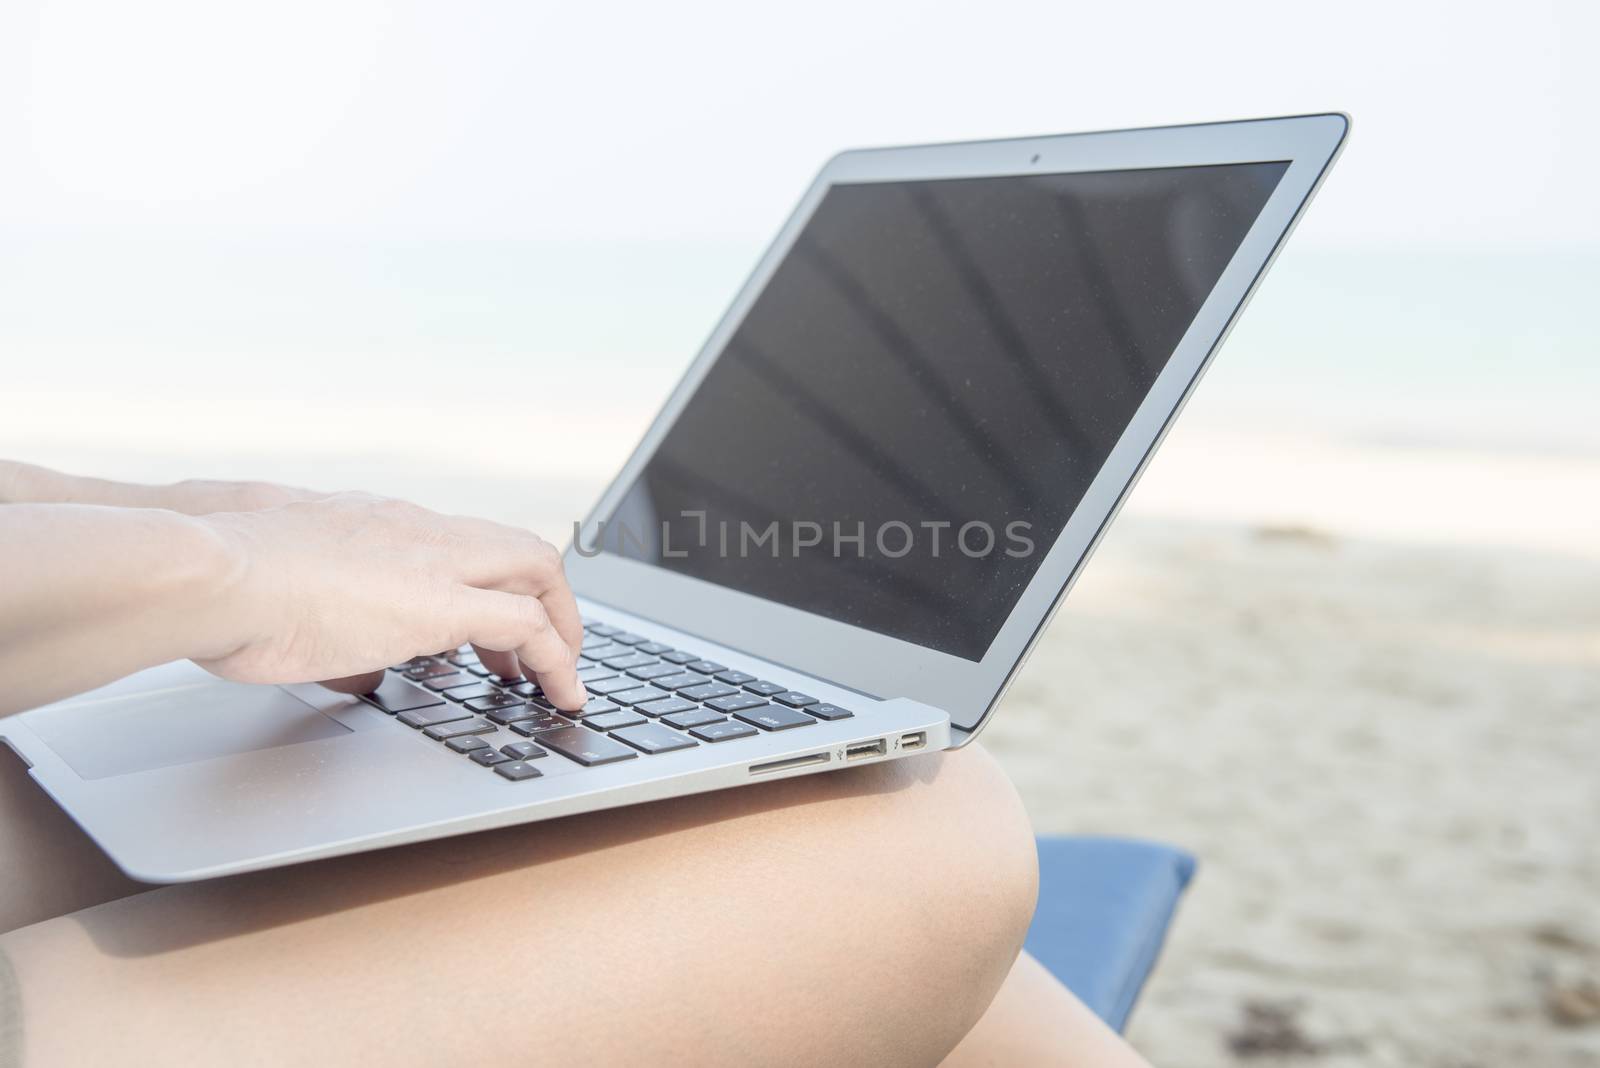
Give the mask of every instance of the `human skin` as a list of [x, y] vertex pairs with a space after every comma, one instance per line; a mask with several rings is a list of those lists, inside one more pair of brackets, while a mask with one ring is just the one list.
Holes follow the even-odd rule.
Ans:
[[[182, 886], [154, 888], [128, 881], [34, 785], [11, 753], [0, 754], [0, 950], [13, 962], [21, 987], [25, 1063], [524, 1064], [1033, 1064], [1136, 1065], [1139, 1058], [1020, 949], [1037, 887], [1031, 830], [1010, 782], [979, 746], [966, 749]], [[312, 681], [359, 689], [380, 666], [471, 640], [510, 669], [520, 662], [567, 705], [582, 699], [571, 671], [581, 623], [552, 550], [525, 533], [361, 495], [328, 495], [262, 484], [194, 483], [139, 488], [0, 463], [0, 703], [12, 712], [184, 655], [239, 681]]]
[[[351, 692], [371, 689], [386, 665], [471, 642], [497, 673], [535, 678], [560, 708], [578, 708], [587, 699], [575, 670], [583, 627], [556, 548], [529, 532], [478, 519], [440, 515], [405, 502], [358, 494], [319, 495], [282, 489], [280, 503], [256, 510], [187, 514], [170, 508], [82, 503], [93, 488], [112, 488], [111, 499], [159, 499], [152, 489], [46, 481], [30, 468], [0, 483], [10, 495], [0, 539], [0, 678], [16, 681], [0, 697], [0, 714], [43, 703], [157, 664], [186, 657], [224, 678], [256, 684], [324, 680]], [[169, 490], [178, 503], [189, 503], [192, 483]], [[226, 500], [214, 487], [201, 496]]]

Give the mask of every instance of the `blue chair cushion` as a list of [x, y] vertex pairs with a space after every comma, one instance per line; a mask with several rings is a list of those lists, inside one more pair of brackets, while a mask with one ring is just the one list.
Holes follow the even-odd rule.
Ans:
[[1037, 909], [1024, 947], [1107, 1023], [1120, 1032], [1158, 956], [1177, 905], [1197, 866], [1192, 855], [1163, 844], [1110, 837], [1039, 837], [1040, 888]]

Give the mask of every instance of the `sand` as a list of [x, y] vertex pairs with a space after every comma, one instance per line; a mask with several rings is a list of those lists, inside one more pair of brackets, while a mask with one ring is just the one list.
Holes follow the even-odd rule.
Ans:
[[982, 738], [1009, 768], [1040, 831], [1114, 833], [1165, 839], [1197, 853], [1202, 867], [1129, 1035], [1156, 1064], [1600, 1065], [1600, 997], [1584, 987], [1600, 976], [1600, 562], [1520, 550], [1403, 546], [1346, 539], [1300, 528], [1210, 526], [1131, 519], [1116, 527]]

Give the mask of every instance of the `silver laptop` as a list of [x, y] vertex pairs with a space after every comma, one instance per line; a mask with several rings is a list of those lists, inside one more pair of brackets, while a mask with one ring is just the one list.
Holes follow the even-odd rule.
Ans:
[[393, 666], [377, 692], [359, 700], [307, 685], [260, 687], [223, 682], [186, 662], [164, 666], [70, 700], [0, 721], [0, 736], [30, 765], [32, 775], [130, 877], [155, 882], [182, 881], [921, 754], [967, 743], [979, 732], [1336, 156], [1349, 122], [1329, 115], [841, 153], [824, 167], [629, 460], [575, 535], [565, 561], [588, 626], [581, 674], [594, 699], [580, 713], [558, 713], [531, 683], [493, 678], [468, 649]]

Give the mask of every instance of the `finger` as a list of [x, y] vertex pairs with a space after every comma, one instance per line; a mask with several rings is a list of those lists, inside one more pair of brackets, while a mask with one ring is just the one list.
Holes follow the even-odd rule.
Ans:
[[382, 683], [385, 673], [381, 669], [376, 671], [324, 681], [319, 684], [338, 693], [361, 695], [373, 692]]
[[583, 623], [575, 596], [567, 580], [561, 558], [557, 554], [555, 581], [540, 595], [540, 599], [555, 628], [575, 657], [580, 653], [584, 637]]
[[583, 624], [575, 597], [568, 583], [560, 555], [549, 543], [531, 536], [512, 550], [505, 562], [508, 569], [498, 580], [473, 584], [515, 593], [529, 593], [539, 599], [556, 631], [576, 657], [581, 648], [583, 639]]
[[[537, 684], [547, 695], [551, 693], [550, 687], [552, 680], [544, 673], [529, 670], [525, 672], [527, 678]], [[589, 700], [586, 687], [582, 687], [581, 680], [579, 684], [583, 694], [583, 701], [573, 707], [573, 710], [582, 708]], [[559, 687], [560, 683], [557, 679], [554, 684]]]
[[458, 627], [474, 645], [491, 651], [514, 652], [524, 669], [533, 671], [547, 697], [561, 709], [578, 709], [587, 701], [587, 695], [576, 674], [576, 656], [553, 626], [540, 600], [531, 596], [465, 586], [457, 588]]
[[516, 678], [522, 673], [515, 652], [492, 650], [474, 645], [480, 661], [494, 676], [502, 678]]
[[581, 648], [583, 637], [582, 621], [575, 597], [567, 581], [560, 552], [548, 542], [530, 532], [484, 520], [457, 518], [455, 522], [462, 539], [457, 550], [458, 579], [466, 584], [480, 588], [533, 595], [541, 601], [554, 627], [576, 656]]

